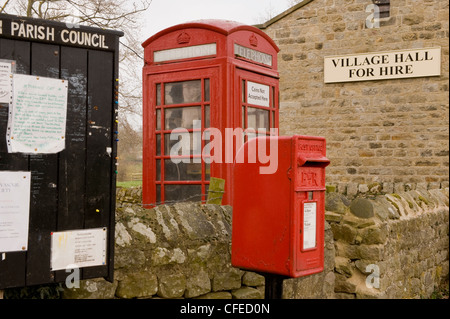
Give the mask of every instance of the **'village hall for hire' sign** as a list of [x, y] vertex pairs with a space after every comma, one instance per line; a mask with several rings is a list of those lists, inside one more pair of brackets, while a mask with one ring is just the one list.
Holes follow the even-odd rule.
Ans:
[[324, 83], [333, 83], [376, 80], [437, 76], [441, 76], [441, 47], [435, 48], [415, 49], [409, 50], [381, 52], [339, 56], [331, 56], [325, 57], [324, 64]]

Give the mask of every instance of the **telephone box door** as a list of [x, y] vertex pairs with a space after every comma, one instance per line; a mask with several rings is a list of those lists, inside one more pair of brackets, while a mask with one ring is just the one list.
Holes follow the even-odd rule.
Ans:
[[209, 152], [202, 152], [209, 143], [208, 127], [218, 127], [220, 119], [219, 115], [214, 108], [220, 107], [217, 101], [218, 89], [216, 68], [205, 69], [146, 76], [146, 97], [150, 103], [143, 103], [149, 106], [144, 112], [145, 121], [149, 124], [144, 127], [144, 184], [144, 202], [157, 204], [183, 200], [200, 201], [206, 200], [212, 167]]

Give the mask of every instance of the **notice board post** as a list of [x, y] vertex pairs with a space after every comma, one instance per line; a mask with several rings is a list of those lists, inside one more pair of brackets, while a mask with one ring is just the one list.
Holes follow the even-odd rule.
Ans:
[[[79, 272], [80, 279], [103, 278], [113, 281], [115, 192], [117, 160], [118, 122], [118, 90], [119, 38], [124, 34], [120, 32], [0, 14], [0, 289], [64, 282], [71, 273], [66, 270], [66, 263]], [[8, 238], [12, 243], [15, 235], [28, 244], [18, 248], [8, 244]], [[30, 200], [20, 205], [11, 194], [21, 195]], [[28, 229], [28, 233], [19, 236], [15, 228]], [[26, 179], [28, 173], [30, 177], [29, 184], [23, 182], [20, 178]], [[19, 207], [28, 206], [28, 211]], [[7, 79], [10, 72], [10, 85]], [[8, 96], [8, 84], [11, 89]]]

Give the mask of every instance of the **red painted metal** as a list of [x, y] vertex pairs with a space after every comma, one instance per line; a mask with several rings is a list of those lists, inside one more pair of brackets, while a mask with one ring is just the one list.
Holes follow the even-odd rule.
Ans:
[[[174, 193], [170, 199], [177, 199], [175, 185], [190, 185], [201, 190], [201, 199], [205, 200], [210, 176], [226, 179], [225, 192], [222, 203], [227, 205], [232, 203], [232, 163], [227, 163], [225, 151], [221, 162], [212, 162], [209, 167], [202, 158], [197, 178], [178, 180], [168, 180], [166, 162], [171, 157], [167, 153], [164, 136], [168, 136], [173, 131], [165, 126], [165, 116], [181, 107], [201, 107], [202, 120], [201, 129], [188, 129], [190, 133], [198, 132], [202, 135], [207, 128], [207, 120], [204, 111], [210, 109], [210, 127], [218, 129], [224, 133], [227, 127], [232, 129], [243, 127], [248, 120], [246, 116], [249, 105], [241, 100], [243, 85], [248, 81], [270, 86], [271, 105], [264, 110], [274, 115], [270, 117], [270, 126], [278, 128], [279, 94], [279, 75], [277, 69], [277, 54], [279, 50], [272, 39], [259, 29], [235, 22], [219, 20], [200, 20], [171, 27], [156, 34], [143, 43], [145, 63], [143, 70], [143, 118], [144, 122], [143, 151], [143, 203], [145, 207], [152, 207], [168, 201], [167, 186], [172, 185]], [[172, 83], [192, 80], [201, 80], [202, 84], [209, 80], [210, 86], [210, 101], [205, 100], [205, 91], [200, 102], [183, 104], [165, 103], [165, 87]], [[156, 60], [154, 55], [168, 50], [180, 50], [193, 48], [214, 43], [217, 51], [209, 54], [191, 57], [183, 56]], [[249, 56], [236, 55], [234, 44], [271, 56], [273, 62], [271, 66]], [[221, 144], [225, 145], [225, 138], [223, 133]], [[261, 107], [251, 106], [253, 111]], [[208, 143], [202, 140], [202, 148]], [[200, 157], [197, 155], [191, 155], [192, 159]], [[160, 97], [161, 103], [157, 103]]]
[[[236, 157], [245, 156], [243, 163], [234, 163], [232, 241], [232, 266], [259, 272], [275, 274], [294, 278], [313, 274], [323, 271], [324, 263], [324, 234], [325, 168], [330, 163], [326, 156], [326, 140], [320, 137], [295, 136], [291, 137], [262, 137], [249, 141], [239, 151]], [[259, 139], [264, 139], [268, 151], [271, 140], [278, 140], [278, 169], [275, 174], [262, 175], [259, 168], [267, 166], [258, 160], [254, 163], [249, 163], [249, 149], [256, 148]], [[311, 243], [311, 235], [316, 238]]]

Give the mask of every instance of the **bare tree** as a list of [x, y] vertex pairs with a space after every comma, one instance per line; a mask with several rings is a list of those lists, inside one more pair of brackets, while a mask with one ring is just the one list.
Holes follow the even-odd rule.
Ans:
[[71, 26], [84, 25], [124, 31], [125, 36], [121, 38], [120, 59], [120, 88], [119, 92], [120, 118], [120, 129], [121, 141], [127, 141], [119, 144], [119, 151], [125, 154], [136, 153], [135, 157], [140, 157], [139, 152], [136, 152], [142, 145], [142, 137], [139, 133], [140, 125], [136, 122], [141, 122], [142, 114], [142, 85], [141, 74], [143, 63], [143, 50], [137, 37], [142, 25], [142, 15], [149, 7], [152, 0], [58, 0], [0, 0], [0, 13], [5, 13], [70, 23]]
[[[114, 29], [124, 31], [125, 35], [121, 40], [121, 55], [120, 60], [121, 64], [121, 82], [129, 84], [121, 86], [120, 94], [121, 112], [123, 115], [134, 114], [141, 115], [141, 92], [135, 88], [140, 88], [140, 76], [136, 77], [135, 70], [141, 68], [143, 63], [142, 54], [142, 49], [139, 42], [136, 37], [142, 24], [139, 16], [148, 9], [152, 0], [137, 0], [132, 2], [128, 0], [14, 0], [16, 1], [7, 0], [5, 1], [0, 1], [0, 13], [8, 13], [51, 20], [67, 22], [74, 24], [93, 26], [106, 29]], [[126, 122], [128, 116], [122, 116]]]

